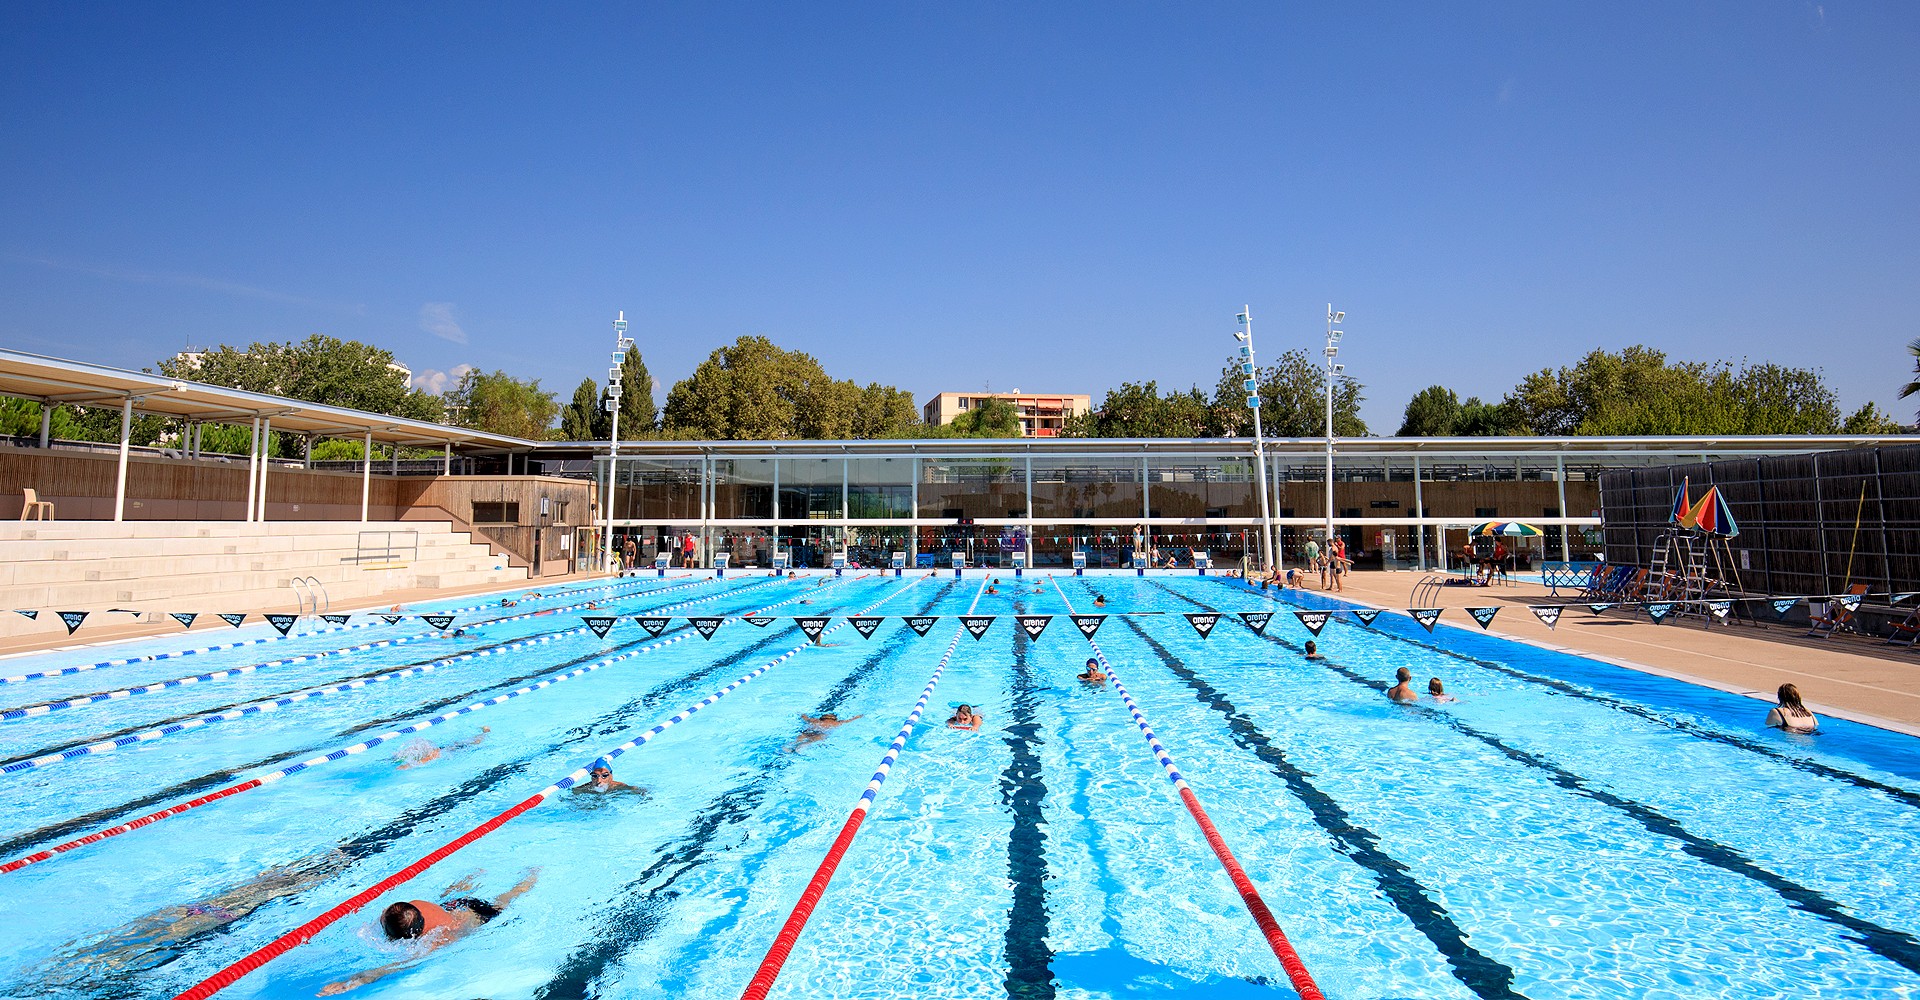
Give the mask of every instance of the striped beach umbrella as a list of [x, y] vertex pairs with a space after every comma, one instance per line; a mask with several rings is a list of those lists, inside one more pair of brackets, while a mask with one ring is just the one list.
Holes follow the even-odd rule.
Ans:
[[1540, 528], [1522, 522], [1512, 521], [1491, 521], [1474, 525], [1470, 530], [1470, 535], [1477, 537], [1503, 536], [1508, 537], [1530, 537], [1544, 535]]

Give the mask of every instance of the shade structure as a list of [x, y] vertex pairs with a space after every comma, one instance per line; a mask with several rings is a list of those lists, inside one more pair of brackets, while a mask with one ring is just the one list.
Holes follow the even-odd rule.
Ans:
[[1729, 506], [1717, 486], [1708, 489], [1680, 522], [1684, 526], [1694, 528], [1707, 534], [1730, 538], [1738, 535], [1740, 530], [1731, 513]]
[[1486, 536], [1528, 537], [1543, 535], [1542, 530], [1536, 526], [1514, 521], [1491, 521], [1474, 525], [1470, 530], [1470, 536]]

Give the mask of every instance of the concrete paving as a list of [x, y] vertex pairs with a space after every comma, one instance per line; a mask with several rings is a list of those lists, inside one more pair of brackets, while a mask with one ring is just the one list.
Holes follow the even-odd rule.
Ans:
[[[1437, 599], [1425, 605], [1450, 608], [1497, 606], [1504, 608], [1487, 631], [1493, 634], [1752, 697], [1770, 707], [1779, 684], [1793, 682], [1814, 712], [1920, 736], [1920, 651], [1867, 638], [1806, 638], [1804, 629], [1784, 625], [1718, 624], [1704, 628], [1696, 618], [1678, 624], [1654, 625], [1641, 613], [1614, 611], [1595, 616], [1583, 607], [1566, 612], [1551, 630], [1525, 609], [1528, 604], [1575, 604], [1572, 597], [1549, 598], [1547, 588], [1522, 581], [1489, 587], [1445, 586]], [[1411, 572], [1358, 572], [1345, 577], [1344, 590], [1331, 595], [1404, 613], [1420, 574]], [[1476, 628], [1465, 611], [1449, 611], [1441, 621]]]

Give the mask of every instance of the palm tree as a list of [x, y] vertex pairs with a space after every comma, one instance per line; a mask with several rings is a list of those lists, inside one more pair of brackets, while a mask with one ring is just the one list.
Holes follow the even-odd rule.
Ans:
[[1920, 338], [1916, 338], [1907, 345], [1908, 352], [1915, 357], [1915, 371], [1916, 379], [1907, 383], [1899, 393], [1899, 398], [1904, 399], [1916, 394], [1920, 394]]

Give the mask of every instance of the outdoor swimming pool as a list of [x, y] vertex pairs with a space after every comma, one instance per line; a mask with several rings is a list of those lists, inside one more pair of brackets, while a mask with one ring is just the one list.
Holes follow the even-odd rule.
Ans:
[[[1335, 616], [1317, 639], [1327, 661], [1304, 661], [1294, 608], [1352, 608], [1313, 594], [1280, 605], [1221, 578], [1002, 577], [994, 595], [974, 576], [855, 577], [635, 579], [457, 614], [469, 636], [437, 639], [418, 619], [298, 636], [229, 649], [18, 681], [39, 671], [213, 643], [220, 632], [0, 660], [0, 706], [22, 708], [307, 655], [310, 659], [38, 713], [0, 724], [1, 864], [488, 699], [498, 702], [0, 875], [0, 993], [14, 997], [146, 997], [178, 994], [766, 664], [766, 671], [612, 762], [617, 778], [649, 788], [648, 797], [556, 794], [225, 989], [224, 997], [307, 997], [357, 972], [408, 957], [375, 924], [386, 901], [433, 898], [462, 875], [491, 897], [538, 867], [539, 883], [489, 926], [349, 996], [444, 997], [739, 997], [945, 653], [938, 686], [773, 990], [776, 997], [1290, 996], [1288, 980], [1115, 690], [1074, 682], [1093, 648], [1066, 613], [1107, 613], [1094, 637], [1329, 997], [1843, 997], [1919, 995], [1920, 741], [1839, 721], [1809, 739], [1761, 729], [1764, 704], [1443, 625], [1431, 637], [1404, 615]], [[1381, 694], [1399, 666], [1443, 679], [1458, 703], [1394, 707]], [[807, 648], [794, 616], [834, 615], [824, 647]], [[959, 701], [986, 714], [978, 735], [940, 724]], [[850, 720], [802, 746], [800, 713]], [[732, 616], [703, 641], [681, 615]], [[1228, 611], [1204, 640], [1182, 613]], [[1231, 615], [1278, 611], [1262, 637]], [[966, 613], [996, 616], [977, 641], [959, 623]], [[449, 750], [403, 770], [419, 739]], [[844, 615], [889, 616], [865, 639]], [[599, 639], [578, 618], [624, 615]], [[1035, 639], [1012, 616], [1055, 615]], [[657, 639], [634, 616], [673, 616]], [[921, 637], [902, 616], [941, 616]], [[408, 642], [315, 656], [403, 636]]]

